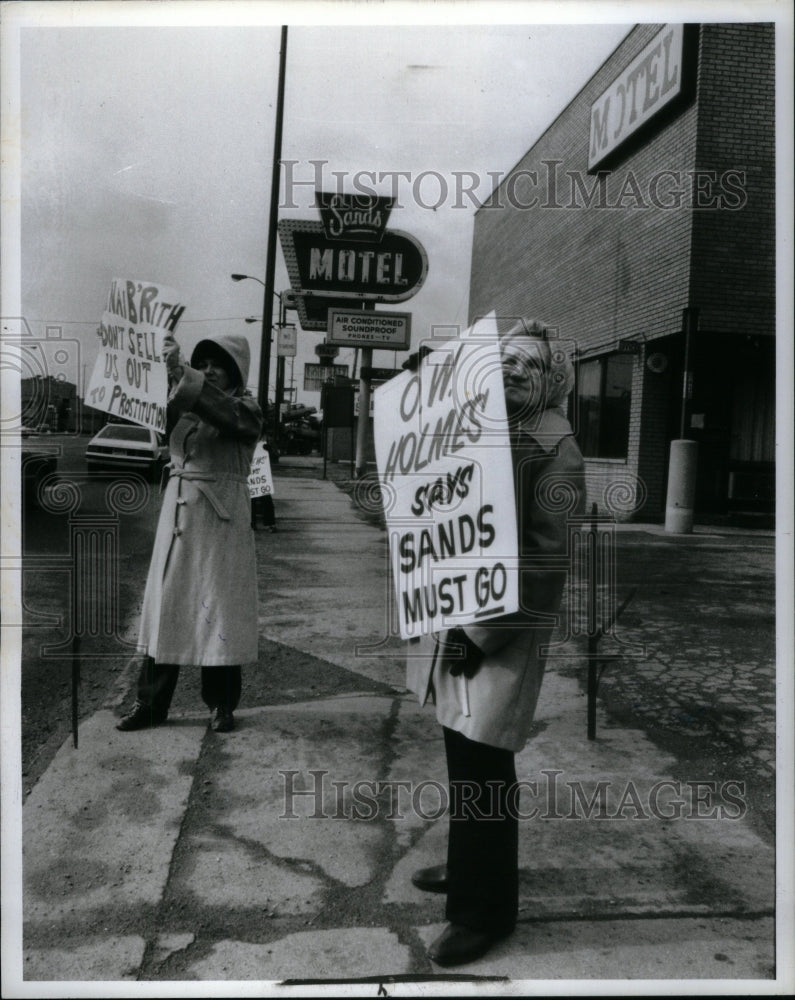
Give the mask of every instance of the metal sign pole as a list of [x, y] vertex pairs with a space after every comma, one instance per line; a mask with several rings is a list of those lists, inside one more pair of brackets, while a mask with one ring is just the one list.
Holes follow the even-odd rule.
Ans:
[[[359, 412], [357, 426], [355, 472], [356, 479], [362, 478], [365, 472], [366, 466], [365, 450], [369, 423], [370, 397], [370, 379], [362, 377], [360, 381], [359, 400]], [[361, 353], [361, 370], [372, 367], [372, 348], [363, 347]]]
[[349, 436], [350, 464], [350, 476], [352, 480], [355, 475], [355, 462], [354, 439], [354, 423], [353, 419], [354, 415], [354, 406], [353, 393], [352, 389], [349, 393]]

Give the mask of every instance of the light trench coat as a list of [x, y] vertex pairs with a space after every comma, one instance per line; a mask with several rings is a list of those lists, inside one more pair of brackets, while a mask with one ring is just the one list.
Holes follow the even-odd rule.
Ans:
[[449, 673], [450, 659], [445, 659], [446, 630], [409, 642], [407, 650], [407, 687], [419, 697], [420, 703], [435, 702], [437, 721], [474, 741], [514, 751], [522, 750], [530, 733], [545, 668], [544, 646], [548, 644], [557, 621], [570, 558], [568, 547], [570, 518], [582, 516], [585, 506], [583, 461], [567, 419], [556, 409], [550, 409], [512, 432], [512, 452], [519, 532], [520, 578], [520, 609], [516, 613], [465, 627], [464, 631], [485, 654], [479, 669], [472, 678]]
[[[144, 596], [139, 638], [141, 649], [159, 663], [208, 666], [234, 665], [254, 662], [258, 656], [258, 611], [255, 548], [251, 529], [250, 500], [247, 479], [262, 420], [260, 408], [251, 395], [231, 395], [206, 382], [202, 373], [188, 367], [170, 398], [168, 410], [173, 427], [169, 440], [171, 459]], [[246, 380], [249, 358], [235, 354], [236, 337], [219, 337], [215, 341], [232, 355]]]

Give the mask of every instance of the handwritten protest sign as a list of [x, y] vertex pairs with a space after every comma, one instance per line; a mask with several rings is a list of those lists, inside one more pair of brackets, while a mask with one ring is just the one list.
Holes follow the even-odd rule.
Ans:
[[185, 307], [179, 304], [177, 294], [171, 289], [150, 282], [113, 279], [106, 306], [97, 334], [100, 349], [85, 399], [92, 407], [163, 433], [166, 427], [167, 373], [162, 351], [164, 337], [173, 333]]
[[492, 314], [456, 338], [427, 354], [416, 372], [406, 372], [375, 389], [374, 432], [377, 463], [387, 523], [401, 637], [405, 638], [518, 610], [517, 537], [512, 465], [495, 318]]
[[269, 495], [274, 493], [269, 453], [262, 442], [257, 442], [248, 479], [249, 493], [252, 498]]

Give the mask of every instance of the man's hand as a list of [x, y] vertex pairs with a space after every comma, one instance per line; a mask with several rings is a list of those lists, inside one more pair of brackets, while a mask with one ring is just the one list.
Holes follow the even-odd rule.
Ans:
[[[478, 671], [484, 657], [484, 653], [467, 635], [463, 628], [457, 627], [448, 631], [445, 644], [447, 648], [444, 654], [444, 658], [448, 665], [449, 673], [453, 676], [458, 676], [463, 673], [466, 678], [473, 678]], [[464, 647], [459, 651], [453, 651], [450, 647]]]

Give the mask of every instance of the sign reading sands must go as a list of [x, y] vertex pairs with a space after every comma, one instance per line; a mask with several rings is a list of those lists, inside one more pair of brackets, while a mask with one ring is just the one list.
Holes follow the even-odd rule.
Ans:
[[249, 495], [253, 498], [268, 495], [273, 495], [273, 480], [269, 454], [261, 440], [256, 446], [252, 460], [248, 481]]
[[672, 24], [665, 27], [653, 38], [592, 104], [591, 113], [588, 165], [589, 171], [603, 161], [646, 123], [653, 118], [683, 92], [684, 80], [685, 33], [683, 24]]
[[280, 239], [292, 288], [297, 294], [379, 302], [400, 302], [415, 295], [424, 282], [428, 267], [427, 255], [421, 244], [409, 234], [395, 230], [385, 230], [378, 242], [365, 243], [359, 239], [328, 238], [321, 222], [305, 220], [282, 220], [279, 224]]
[[512, 460], [502, 381], [496, 322], [493, 313], [468, 330], [427, 354], [416, 372], [405, 371], [374, 390], [375, 409], [374, 432], [377, 463], [387, 527], [401, 637], [405, 638], [510, 613], [518, 609], [518, 555]]

